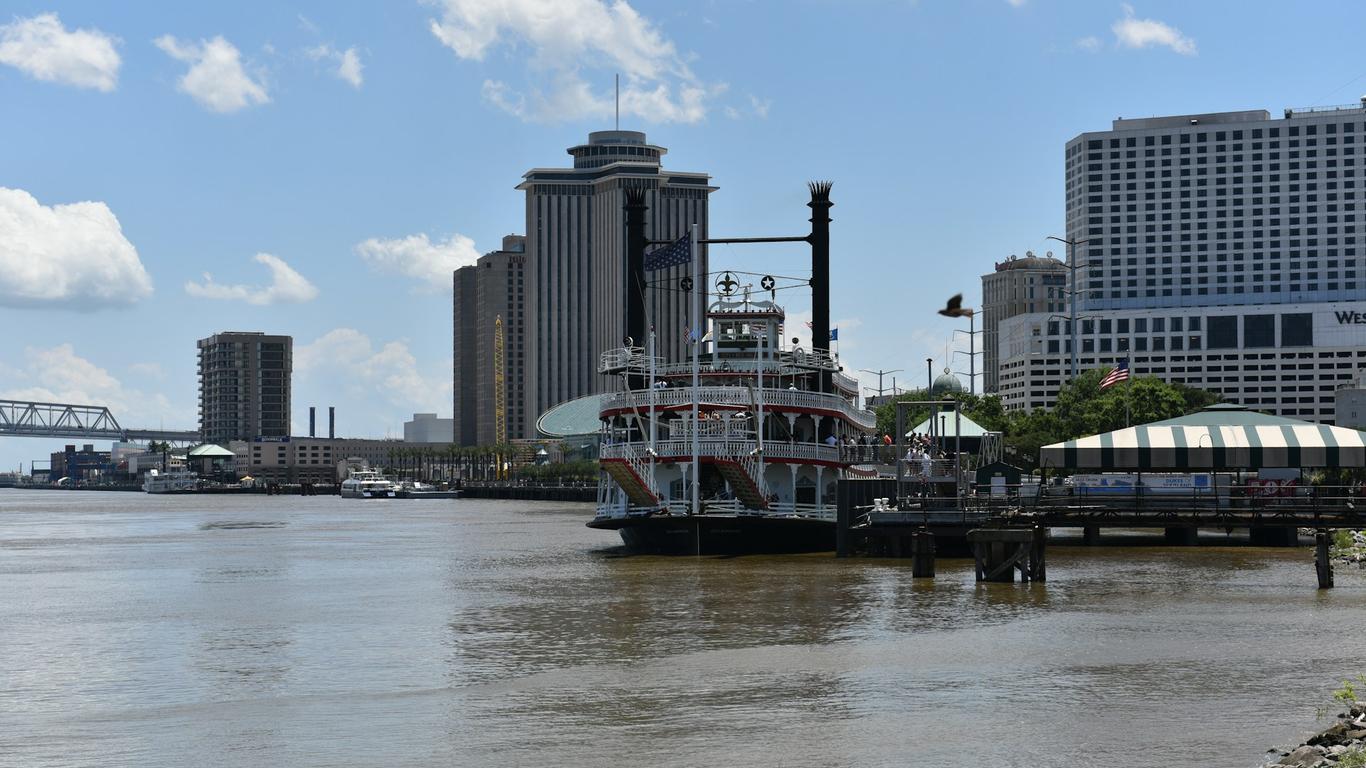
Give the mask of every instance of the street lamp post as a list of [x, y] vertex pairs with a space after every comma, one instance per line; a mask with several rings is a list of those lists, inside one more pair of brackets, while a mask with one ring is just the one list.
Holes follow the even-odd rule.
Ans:
[[[882, 369], [876, 370], [864, 369], [860, 369], [860, 372], [865, 372], [871, 374], [877, 375], [879, 379], [879, 384], [877, 388], [877, 396], [881, 399], [886, 390], [883, 386], [883, 382], [884, 376], [890, 374], [902, 371], [904, 369], [896, 369], [888, 370]], [[894, 384], [893, 390], [896, 388]]]
[[[983, 333], [975, 330], [975, 313], [967, 315], [969, 322], [969, 329], [966, 333], [969, 335], [970, 345], [968, 353], [970, 362], [969, 369], [970, 393], [975, 395], [975, 356], [982, 353], [976, 351], [975, 344], [975, 336], [979, 333]], [[953, 333], [965, 333], [960, 329], [954, 329]], [[955, 354], [964, 354], [960, 351], [955, 351]]]
[[1050, 236], [1046, 238], [1064, 243], [1068, 249], [1068, 261], [1070, 288], [1070, 313], [1071, 381], [1075, 381], [1078, 375], [1078, 355], [1077, 322], [1076, 314], [1078, 289], [1076, 278], [1077, 263], [1075, 253], [1075, 247], [1089, 241], [1087, 240], [1069, 240], [1054, 236]]

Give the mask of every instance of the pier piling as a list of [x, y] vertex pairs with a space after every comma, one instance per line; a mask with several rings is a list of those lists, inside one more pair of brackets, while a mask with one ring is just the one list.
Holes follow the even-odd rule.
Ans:
[[969, 531], [967, 537], [974, 554], [977, 581], [1013, 583], [1016, 570], [1020, 571], [1021, 581], [1030, 581], [1042, 573], [1042, 537], [1038, 529], [983, 528]]
[[1087, 546], [1094, 546], [1099, 544], [1100, 536], [1100, 530], [1099, 526], [1090, 525], [1092, 526], [1083, 526], [1083, 544]]
[[1164, 538], [1167, 544], [1174, 546], [1192, 546], [1196, 545], [1198, 537], [1198, 531], [1195, 527], [1178, 526], [1164, 528]]
[[920, 530], [911, 535], [912, 578], [935, 578], [935, 546], [934, 535], [926, 530]]
[[1332, 532], [1326, 529], [1318, 529], [1315, 534], [1316, 542], [1316, 551], [1315, 562], [1319, 589], [1325, 589], [1334, 588], [1334, 578], [1331, 557]]

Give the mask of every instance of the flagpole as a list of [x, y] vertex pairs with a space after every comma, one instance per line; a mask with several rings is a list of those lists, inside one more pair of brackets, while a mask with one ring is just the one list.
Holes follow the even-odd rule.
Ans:
[[649, 414], [650, 491], [657, 494], [656, 473], [656, 400], [657, 396], [656, 381], [655, 338], [655, 329], [651, 322], [647, 343], [647, 354], [649, 358], [649, 389], [650, 393]]
[[[700, 326], [702, 310], [701, 305], [703, 290], [700, 282], [697, 231], [697, 223], [690, 225], [690, 254], [693, 296], [692, 321], [689, 336], [696, 334], [696, 338], [692, 340], [692, 430], [693, 434], [691, 450], [692, 469], [691, 488], [691, 513], [695, 516], [700, 514], [700, 485], [699, 436], [700, 422], [699, 418], [700, 356], [701, 333]], [[700, 549], [700, 533], [698, 545]]]
[[1126, 379], [1125, 394], [1126, 416], [1126, 428], [1131, 427], [1131, 390], [1133, 382], [1132, 378], [1132, 374], [1129, 369], [1128, 360], [1125, 361]]

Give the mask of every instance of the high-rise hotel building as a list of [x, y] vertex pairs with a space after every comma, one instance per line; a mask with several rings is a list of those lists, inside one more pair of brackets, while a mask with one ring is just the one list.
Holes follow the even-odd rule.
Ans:
[[[1366, 353], [1366, 102], [1342, 107], [1288, 110], [1277, 120], [1264, 110], [1115, 120], [1110, 131], [1083, 133], [1067, 143], [1065, 153], [1067, 239], [1088, 241], [1071, 252], [1079, 295], [1077, 338], [1080, 371], [1129, 359], [1134, 375], [1152, 375], [1212, 391], [1255, 410], [1326, 422], [1334, 420], [1334, 389], [1355, 377]], [[1072, 330], [1064, 312], [1024, 314], [1001, 321], [999, 329], [999, 390], [1010, 411], [1052, 406], [1057, 389], [1069, 379]]]
[[1042, 258], [1027, 250], [1025, 257], [1019, 258], [1013, 255], [1006, 260], [995, 264], [993, 272], [982, 275], [982, 316], [984, 392], [995, 393], [999, 391], [999, 327], [1003, 320], [1022, 314], [1042, 312], [1060, 312], [1065, 308], [1067, 267], [1050, 252]]
[[249, 441], [259, 437], [276, 438], [290, 436], [291, 402], [292, 336], [268, 335], [258, 332], [222, 332], [198, 341], [199, 412], [201, 437], [205, 442], [222, 443], [232, 440]]
[[[625, 207], [627, 189], [645, 189], [647, 201], [647, 238], [658, 241], [679, 239], [696, 222], [701, 239], [708, 236], [708, 197], [714, 189], [707, 174], [665, 170], [660, 162], [667, 149], [649, 143], [642, 132], [613, 130], [590, 133], [587, 143], [567, 149], [573, 160], [573, 168], [536, 168], [527, 172], [518, 188], [525, 192], [526, 226], [526, 326], [525, 413], [532, 421], [552, 406], [577, 397], [614, 388], [620, 383], [596, 374], [601, 351], [622, 346], [625, 335]], [[647, 274], [652, 286], [645, 297], [647, 316], [657, 329], [657, 353], [669, 359], [681, 359], [684, 347], [683, 334], [687, 326], [687, 295], [679, 287], [679, 280], [689, 274], [690, 265], [683, 264]], [[701, 270], [706, 272], [706, 253], [703, 247]]]
[[526, 239], [518, 234], [503, 237], [501, 249], [482, 255], [474, 265], [459, 268], [454, 274], [453, 378], [454, 394], [454, 440], [462, 445], [492, 445], [499, 441], [495, 426], [496, 385], [495, 348], [501, 333], [503, 384], [507, 439], [533, 438], [536, 414], [527, 414], [524, 395], [526, 363], [529, 353], [525, 331], [528, 288], [526, 273]]

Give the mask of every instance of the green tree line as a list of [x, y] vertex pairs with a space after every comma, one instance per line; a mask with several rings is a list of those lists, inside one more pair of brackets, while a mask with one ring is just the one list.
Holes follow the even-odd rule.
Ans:
[[[1166, 382], [1154, 377], [1137, 377], [1105, 389], [1099, 387], [1108, 369], [1098, 368], [1079, 374], [1078, 379], [1060, 388], [1053, 410], [1036, 409], [1030, 412], [1007, 413], [998, 395], [951, 394], [941, 398], [961, 401], [963, 414], [988, 430], [1002, 432], [1007, 462], [1026, 468], [1037, 466], [1039, 448], [1043, 445], [1124, 428], [1127, 408], [1129, 426], [1182, 416], [1220, 401], [1218, 396], [1203, 390]], [[895, 435], [896, 406], [891, 402], [875, 407], [878, 435]], [[905, 428], [911, 430], [930, 416], [927, 405], [908, 409]], [[929, 400], [925, 389], [918, 389], [896, 396], [893, 401]]]

